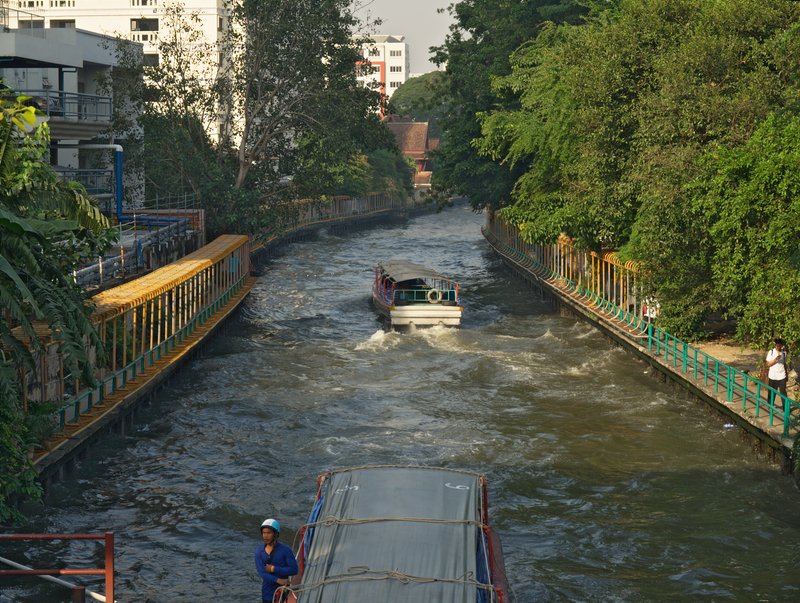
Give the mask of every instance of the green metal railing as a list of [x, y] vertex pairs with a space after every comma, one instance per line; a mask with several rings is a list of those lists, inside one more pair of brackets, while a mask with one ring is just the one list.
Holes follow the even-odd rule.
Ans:
[[426, 302], [431, 301], [428, 297], [432, 291], [439, 291], [438, 302], [457, 302], [457, 293], [455, 289], [440, 289], [396, 289], [394, 292], [394, 302]]
[[714, 393], [718, 395], [724, 394], [726, 403], [741, 403], [742, 412], [746, 412], [749, 406], [754, 412], [754, 417], [759, 417], [768, 412], [768, 426], [782, 425], [782, 436], [789, 437], [791, 428], [797, 429], [799, 423], [791, 416], [792, 410], [800, 410], [800, 403], [748, 374], [718, 360], [699, 349], [671, 335], [657, 326], [650, 324], [647, 330], [647, 343], [648, 351], [660, 358], [668, 365], [708, 387], [713, 387]]
[[[555, 279], [570, 295], [587, 305], [596, 308], [628, 328], [619, 330], [621, 335], [637, 345], [646, 346], [649, 353], [677, 372], [687, 376], [707, 387], [712, 387], [717, 397], [724, 393], [725, 403], [740, 403], [742, 412], [752, 411], [757, 419], [767, 412], [769, 427], [781, 425], [783, 437], [789, 437], [798, 431], [798, 419], [800, 415], [800, 403], [748, 374], [716, 359], [690, 344], [675, 337], [650, 322], [604, 298], [577, 281], [560, 274], [519, 249], [516, 245], [511, 245], [500, 239], [494, 229], [484, 228], [484, 235], [498, 252], [524, 270], [544, 280]], [[792, 418], [792, 411], [797, 411], [798, 418]]]

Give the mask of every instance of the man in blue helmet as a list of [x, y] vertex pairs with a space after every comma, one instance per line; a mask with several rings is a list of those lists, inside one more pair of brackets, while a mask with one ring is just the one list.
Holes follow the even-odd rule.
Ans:
[[262, 579], [262, 603], [272, 603], [277, 587], [289, 584], [289, 577], [298, 573], [298, 566], [290, 547], [278, 541], [281, 526], [277, 520], [270, 518], [261, 523], [261, 533], [263, 544], [257, 546], [255, 550], [255, 561], [256, 569]]

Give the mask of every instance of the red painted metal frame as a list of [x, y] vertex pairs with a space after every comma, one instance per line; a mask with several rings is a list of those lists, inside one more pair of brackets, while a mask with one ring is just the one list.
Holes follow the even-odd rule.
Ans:
[[105, 575], [105, 595], [107, 603], [114, 603], [114, 535], [112, 531], [104, 534], [20, 534], [0, 535], [0, 541], [9, 540], [103, 540], [105, 545], [105, 561], [104, 568], [76, 569], [6, 570], [0, 570], [0, 576], [49, 575]]

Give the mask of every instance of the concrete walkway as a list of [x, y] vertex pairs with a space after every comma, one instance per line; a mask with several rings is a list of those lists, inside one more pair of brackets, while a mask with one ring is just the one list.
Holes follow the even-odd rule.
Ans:
[[[767, 350], [760, 350], [744, 347], [727, 337], [722, 337], [711, 340], [691, 344], [707, 354], [737, 369], [757, 377], [761, 366], [765, 359]], [[790, 375], [787, 387], [789, 396], [796, 400], [800, 400], [800, 383], [797, 371], [792, 367], [797, 364], [790, 358]]]

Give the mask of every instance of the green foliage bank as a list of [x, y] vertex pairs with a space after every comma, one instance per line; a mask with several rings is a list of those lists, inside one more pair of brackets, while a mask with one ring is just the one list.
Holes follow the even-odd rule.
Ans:
[[[646, 293], [660, 299], [663, 326], [680, 337], [695, 338], [706, 334], [709, 317], [731, 319], [741, 340], [761, 344], [776, 334], [800, 345], [800, 313], [798, 307], [800, 215], [798, 155], [800, 4], [787, 0], [618, 0], [581, 3], [588, 11], [580, 21], [542, 20], [508, 57], [509, 70], [495, 70], [481, 92], [495, 100], [493, 106], [474, 107], [481, 131], [469, 140], [475, 162], [489, 161], [511, 178], [508, 199], [498, 192], [492, 200], [506, 218], [516, 222], [527, 239], [547, 244], [564, 232], [586, 249], [620, 249], [624, 258], [638, 260], [646, 277]], [[504, 38], [505, 22], [500, 17], [484, 22], [497, 37]], [[492, 201], [476, 186], [469, 192], [479, 204]], [[515, 9], [498, 3], [495, 9], [509, 19]], [[462, 49], [490, 36], [486, 34], [455, 45]], [[456, 5], [474, 9], [479, 2], [462, 2]], [[460, 85], [471, 80], [453, 71]], [[562, 10], [574, 4], [561, 2]]]
[[45, 160], [49, 151], [49, 133], [46, 123], [36, 127], [36, 110], [23, 104], [27, 98], [6, 94], [0, 97], [0, 524], [21, 518], [9, 500], [15, 496], [38, 497], [41, 491], [27, 454], [48, 424], [42, 417], [53, 410], [49, 402], [23, 404], [19, 385], [21, 372], [35, 369], [31, 351], [42, 352], [44, 345], [35, 324], [45, 324], [63, 352], [65, 371], [89, 383], [94, 382], [86, 348], [99, 340], [89, 320], [90, 309], [69, 274], [86, 258], [95, 257], [106, 249], [112, 237], [106, 220], [79, 185], [62, 182]]

